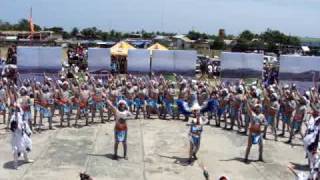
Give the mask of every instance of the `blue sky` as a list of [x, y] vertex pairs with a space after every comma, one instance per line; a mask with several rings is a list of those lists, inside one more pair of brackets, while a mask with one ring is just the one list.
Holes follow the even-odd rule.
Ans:
[[0, 19], [5, 21], [16, 22], [22, 18], [27, 18], [29, 13], [29, 8], [33, 6], [33, 18], [34, 22], [43, 26], [62, 26], [69, 30], [73, 27], [89, 27], [94, 26], [106, 30], [114, 29], [127, 32], [144, 29], [148, 31], [164, 31], [181, 33], [185, 33], [191, 29], [203, 32], [212, 33], [217, 33], [219, 28], [224, 28], [228, 34], [238, 34], [243, 30], [248, 29], [258, 33], [270, 28], [279, 30], [292, 35], [315, 37], [320, 37], [320, 0], [1, 0], [0, 5]]

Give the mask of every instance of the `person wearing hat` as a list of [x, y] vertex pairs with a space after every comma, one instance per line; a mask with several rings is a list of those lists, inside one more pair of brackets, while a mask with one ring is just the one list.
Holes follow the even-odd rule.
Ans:
[[0, 112], [3, 116], [3, 124], [6, 124], [6, 120], [7, 104], [8, 96], [7, 87], [5, 86], [4, 85], [1, 79], [0, 82]]
[[[41, 103], [40, 97], [41, 95], [41, 83], [39, 82], [35, 82], [37, 83], [32, 83], [32, 87], [34, 102], [33, 104], [34, 108], [33, 121], [34, 121], [33, 125], [35, 126], [37, 122], [37, 117], [39, 112], [40, 115]], [[40, 121], [39, 126], [39, 130], [41, 125], [42, 125], [42, 121]]]
[[104, 120], [103, 113], [105, 106], [104, 97], [103, 99], [104, 94], [103, 91], [104, 89], [102, 79], [100, 79], [95, 83], [93, 83], [93, 93], [92, 98], [93, 102], [92, 115], [92, 123], [93, 123], [96, 112], [97, 111], [98, 111], [100, 116], [101, 122], [101, 123], [105, 123]]
[[79, 107], [77, 114], [79, 115], [77, 115], [81, 120], [81, 116], [84, 115], [86, 120], [86, 125], [87, 125], [90, 123], [88, 122], [89, 118], [89, 109], [88, 104], [90, 96], [90, 92], [87, 84], [85, 83], [84, 83], [79, 86], [79, 104], [78, 109]]
[[238, 130], [238, 132], [241, 132], [242, 123], [241, 118], [241, 114], [243, 99], [243, 88], [242, 86], [238, 86], [237, 88], [236, 86], [236, 91], [231, 95], [230, 102], [230, 113], [231, 125], [230, 130], [233, 130], [233, 125], [234, 127], [235, 122], [237, 122]]
[[49, 125], [49, 129], [51, 130], [53, 129], [52, 124], [52, 116], [53, 118], [52, 111], [53, 98], [53, 94], [50, 90], [48, 85], [43, 85], [42, 89], [40, 93], [40, 105], [41, 103], [40, 110], [40, 122], [42, 122], [43, 118], [48, 118]]
[[22, 86], [19, 91], [17, 102], [22, 109], [22, 115], [23, 121], [29, 122], [28, 123], [31, 130], [33, 129], [32, 126], [32, 122], [31, 105], [31, 100], [29, 95], [28, 97], [28, 93], [27, 90], [25, 86]]
[[259, 161], [263, 161], [263, 140], [261, 137], [261, 126], [265, 120], [265, 117], [261, 110], [262, 108], [261, 104], [257, 104], [253, 106], [255, 107], [252, 109], [249, 104], [246, 97], [245, 97], [244, 101], [246, 102], [247, 110], [250, 117], [249, 131], [248, 140], [245, 156], [244, 161], [247, 162], [248, 162], [248, 157], [253, 143], [254, 144], [259, 144]]
[[144, 85], [144, 83], [142, 83], [139, 88], [137, 92], [137, 94], [134, 100], [135, 110], [136, 108], [136, 114], [135, 119], [138, 119], [140, 112], [141, 111], [142, 111], [144, 119], [146, 117], [145, 104], [146, 99], [147, 95], [147, 90]]
[[296, 100], [296, 104], [297, 104], [294, 111], [293, 112], [291, 125], [290, 132], [289, 140], [286, 142], [290, 144], [292, 140], [292, 139], [296, 133], [297, 132], [299, 132], [301, 136], [302, 139], [304, 136], [301, 131], [301, 126], [305, 119], [307, 110], [307, 101], [304, 97], [299, 94], [299, 92], [296, 92], [297, 95], [298, 93], [298, 99]]
[[201, 134], [202, 134], [203, 129], [203, 125], [207, 123], [208, 120], [202, 117], [200, 112], [201, 108], [197, 101], [195, 102], [191, 108], [191, 110], [194, 116], [194, 118], [190, 118], [188, 125], [190, 125], [189, 135], [190, 143], [189, 158], [188, 162], [191, 163], [193, 158], [196, 160], [197, 160], [197, 153], [200, 147]]
[[303, 139], [304, 149], [306, 152], [306, 156], [308, 159], [308, 163], [310, 171], [310, 179], [318, 179], [319, 177], [319, 170], [320, 160], [318, 152], [319, 141], [320, 117], [313, 117], [309, 120], [308, 125], [308, 129], [307, 129], [305, 137]]
[[151, 114], [154, 113], [156, 113], [158, 116], [159, 118], [160, 114], [160, 113], [158, 109], [158, 102], [157, 102], [159, 98], [159, 94], [158, 83], [155, 82], [157, 81], [152, 81], [149, 86], [148, 91], [148, 96], [149, 94], [147, 101], [146, 110], [147, 114], [147, 118], [151, 119]]
[[14, 108], [15, 106], [14, 111], [11, 117], [10, 122], [10, 129], [12, 132], [11, 143], [13, 154], [14, 160], [13, 167], [14, 169], [18, 169], [18, 157], [23, 156], [26, 163], [32, 163], [33, 161], [28, 158], [28, 153], [31, 151], [32, 147], [31, 135], [32, 133], [31, 129], [29, 127], [29, 123], [23, 120], [23, 112], [21, 108], [20, 109], [20, 105], [15, 103]]
[[59, 88], [59, 98], [60, 116], [60, 124], [61, 128], [63, 126], [64, 116], [65, 115], [67, 115], [67, 123], [68, 127], [70, 127], [70, 123], [71, 109], [71, 103], [70, 99], [72, 99], [72, 95], [69, 89], [69, 83], [66, 81], [65, 80], [62, 84], [62, 87], [58, 86]]
[[133, 112], [134, 99], [135, 95], [135, 90], [132, 86], [132, 83], [130, 82], [129, 81], [126, 85], [125, 91], [124, 95], [125, 94], [127, 104], [129, 108], [130, 112]]
[[217, 112], [217, 124], [221, 125], [220, 124], [222, 115], [223, 116], [225, 123], [225, 127], [224, 125], [225, 130], [227, 128], [227, 124], [226, 121], [227, 117], [226, 112], [228, 108], [229, 102], [230, 97], [229, 92], [227, 88], [224, 88], [219, 91], [218, 98], [219, 104]]
[[266, 122], [264, 128], [264, 133], [263, 138], [266, 139], [267, 130], [270, 125], [274, 134], [275, 141], [277, 141], [277, 137], [276, 122], [275, 120], [279, 110], [280, 106], [279, 102], [278, 101], [278, 97], [276, 93], [272, 93], [270, 96], [268, 93], [265, 93], [264, 96], [264, 107], [265, 111], [264, 113], [266, 117]]
[[290, 127], [292, 119], [293, 111], [295, 110], [296, 106], [296, 102], [293, 97], [292, 92], [289, 90], [285, 90], [284, 93], [285, 98], [283, 102], [283, 106], [282, 121], [282, 133], [278, 136], [284, 136], [286, 128], [286, 126], [289, 131]]
[[128, 129], [126, 121], [128, 118], [132, 117], [132, 115], [128, 109], [127, 104], [125, 100], [120, 100], [118, 103], [117, 107], [115, 107], [111, 101], [106, 96], [106, 102], [109, 109], [111, 109], [115, 116], [115, 122], [114, 135], [115, 139], [114, 150], [114, 159], [118, 160], [118, 146], [120, 142], [121, 144], [122, 142], [123, 146], [124, 159], [128, 160], [127, 153], [127, 143]]
[[187, 80], [180, 78], [182, 79], [180, 83], [178, 98], [176, 101], [177, 109], [178, 107], [177, 117], [178, 121], [180, 118], [180, 114], [183, 114], [185, 118], [185, 121], [187, 121], [191, 114], [192, 114], [190, 110], [189, 104], [190, 92], [191, 94], [190, 89], [187, 84]]
[[[246, 99], [249, 104], [250, 107], [254, 107], [255, 104], [259, 103], [259, 99], [260, 100], [255, 86], [253, 86], [249, 89], [251, 90], [245, 95], [247, 96]], [[243, 111], [244, 117], [245, 126], [244, 130], [244, 134], [247, 134], [249, 128], [250, 122], [250, 116], [247, 109], [246, 103], [244, 101], [242, 111]]]
[[71, 115], [73, 110], [76, 110], [76, 114], [74, 126], [77, 126], [78, 122], [78, 119], [80, 119], [80, 112], [79, 114], [80, 108], [80, 86], [77, 80], [75, 79], [71, 79], [72, 83], [70, 83], [70, 91], [72, 95], [71, 104]]
[[201, 112], [203, 115], [206, 111], [208, 114], [208, 124], [210, 124], [210, 120], [211, 120], [213, 116], [215, 116], [216, 124], [217, 127], [220, 127], [220, 121], [218, 121], [217, 114], [218, 109], [219, 105], [219, 101], [217, 91], [215, 90], [214, 89], [211, 93], [209, 98], [204, 102], [202, 106]]
[[164, 103], [164, 110], [163, 119], [166, 119], [166, 115], [168, 114], [171, 115], [172, 119], [174, 119], [174, 114], [173, 110], [174, 98], [176, 95], [175, 83], [173, 82], [171, 82], [167, 87], [167, 89], [165, 89], [164, 94], [163, 105]]

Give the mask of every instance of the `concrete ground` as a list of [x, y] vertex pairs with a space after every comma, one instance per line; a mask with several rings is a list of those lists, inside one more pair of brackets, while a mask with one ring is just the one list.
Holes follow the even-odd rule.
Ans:
[[[4, 125], [0, 123], [0, 180], [13, 180], [17, 179], [32, 180], [44, 179], [49, 180], [63, 179], [74, 180], [79, 179], [79, 172], [85, 171], [96, 180], [187, 180], [205, 180], [201, 166], [205, 166], [209, 170], [210, 178], [215, 180], [221, 175], [226, 175], [233, 180], [281, 180], [294, 179], [294, 175], [286, 169], [289, 163], [294, 164], [297, 171], [306, 171], [306, 163], [300, 137], [295, 140], [293, 146], [284, 143], [288, 138], [280, 138], [278, 142], [273, 141], [273, 136], [269, 135], [270, 140], [264, 141], [264, 154], [265, 162], [258, 162], [258, 146], [253, 146], [250, 156], [251, 161], [247, 164], [243, 162], [247, 137], [233, 131], [229, 131], [213, 126], [205, 126], [202, 138], [202, 142], [199, 154], [199, 160], [190, 165], [186, 163], [188, 155], [189, 145], [187, 133], [189, 129], [183, 121], [168, 121], [156, 119], [150, 120], [128, 120], [129, 133], [128, 140], [128, 160], [121, 159], [117, 161], [112, 159], [113, 147], [113, 132], [114, 122], [109, 122], [105, 124], [96, 123], [87, 127], [86, 126], [63, 128], [58, 127], [54, 130], [45, 130], [32, 135], [33, 147], [30, 157], [35, 162], [31, 164], [24, 164], [22, 160], [18, 170], [12, 169], [12, 156], [10, 142], [10, 132], [4, 131]], [[122, 155], [122, 146], [119, 146], [119, 155]]]

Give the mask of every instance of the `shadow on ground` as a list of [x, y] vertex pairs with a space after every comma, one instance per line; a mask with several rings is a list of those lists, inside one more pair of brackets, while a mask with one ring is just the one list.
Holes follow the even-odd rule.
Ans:
[[160, 157], [164, 158], [173, 159], [175, 164], [179, 164], [183, 166], [187, 166], [191, 164], [188, 162], [189, 160], [189, 158], [185, 158], [174, 156], [169, 156], [161, 155], [159, 154]]
[[[3, 166], [4, 169], [10, 169], [14, 170], [15, 169], [14, 166], [14, 161], [10, 161], [3, 164]], [[18, 167], [22, 166], [24, 164], [28, 164], [23, 160], [18, 160]]]
[[293, 169], [301, 171], [309, 171], [309, 166], [306, 164], [301, 164], [290, 162], [293, 166]]

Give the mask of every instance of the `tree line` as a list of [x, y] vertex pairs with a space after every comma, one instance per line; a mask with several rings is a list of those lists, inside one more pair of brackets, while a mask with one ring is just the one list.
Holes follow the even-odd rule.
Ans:
[[[101, 40], [108, 41], [106, 40], [114, 41], [118, 41], [125, 38], [128, 38], [130, 34], [141, 34], [141, 37], [146, 39], [150, 39], [158, 35], [169, 36], [173, 36], [177, 33], [159, 32], [160, 31], [154, 32], [147, 32], [144, 30], [133, 32], [127, 33], [129, 32], [122, 32], [114, 30], [106, 31], [101, 30], [95, 27], [91, 27], [80, 29], [76, 27], [72, 28], [71, 32], [66, 30], [62, 27], [55, 26], [53, 27], [41, 27], [40, 25], [34, 24], [34, 27], [35, 31], [52, 31], [57, 34], [61, 34], [64, 39], [79, 38], [81, 38], [91, 40]], [[29, 21], [26, 19], [21, 19], [20, 21], [15, 24], [11, 24], [11, 23], [0, 20], [0, 31], [28, 31], [30, 30]]]
[[[212, 34], [204, 33], [192, 30], [185, 35], [192, 40], [198, 41], [199, 40], [208, 40], [211, 49], [223, 50], [230, 47], [234, 51], [238, 51], [242, 52], [245, 51], [258, 49], [259, 50], [264, 50], [272, 52], [276, 51], [280, 47], [286, 47], [291, 46], [295, 47], [300, 46], [301, 43], [298, 37], [285, 34], [277, 30], [266, 29], [268, 30], [259, 34], [254, 33], [249, 30], [245, 30], [237, 36], [231, 35], [227, 35], [224, 37], [220, 37], [216, 35]], [[118, 41], [122, 39], [127, 38], [132, 34], [140, 34], [142, 38], [147, 39], [151, 39], [158, 35], [169, 36], [173, 36], [177, 33], [159, 32], [148, 32], [144, 30], [133, 32], [122, 32], [114, 30], [106, 31], [101, 30], [95, 27], [91, 27], [80, 29], [75, 27], [70, 31], [65, 30], [63, 27], [41, 27], [40, 25], [34, 24], [35, 31], [52, 31], [57, 34], [61, 34], [64, 39], [81, 38], [91, 40]], [[30, 31], [28, 19], [21, 19], [20, 21], [14, 24], [8, 22], [0, 21], [0, 31], [7, 31], [11, 30], [20, 31]], [[225, 42], [224, 39], [233, 40], [233, 43], [228, 47]]]
[[[242, 52], [253, 50], [263, 50], [271, 52], [276, 52], [279, 48], [288, 47], [297, 47], [301, 46], [300, 39], [296, 36], [287, 35], [277, 30], [267, 29], [266, 31], [259, 34], [254, 33], [249, 30], [245, 30], [236, 37], [232, 35], [226, 35], [226, 37], [221, 37], [213, 35], [209, 35], [205, 33], [202, 33], [194, 31], [190, 31], [187, 35], [190, 39], [195, 40], [213, 40], [210, 44], [210, 48], [213, 49], [223, 50], [229, 48], [233, 51], [237, 51]], [[226, 39], [234, 41], [228, 47], [224, 40]]]

